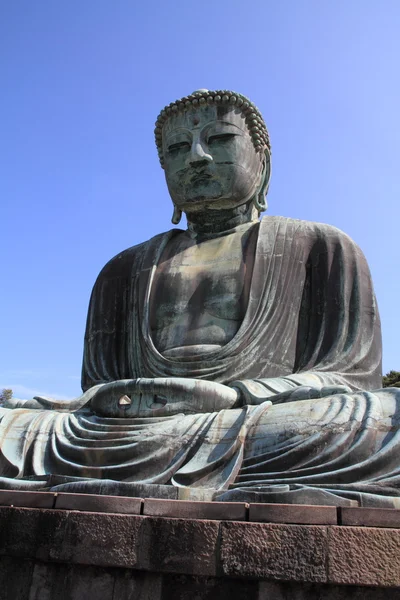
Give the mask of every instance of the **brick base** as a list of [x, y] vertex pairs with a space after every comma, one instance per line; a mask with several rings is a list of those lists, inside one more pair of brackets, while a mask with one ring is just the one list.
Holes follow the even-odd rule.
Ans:
[[[251, 506], [244, 513], [238, 506], [233, 509], [242, 520], [234, 521], [224, 517], [222, 506], [214, 508], [214, 518], [188, 518], [188, 503], [150, 507], [147, 512], [178, 514], [182, 508], [182, 517], [145, 515], [136, 498], [136, 514], [127, 514], [125, 503], [120, 514], [109, 512], [5, 506], [0, 507], [0, 599], [79, 600], [131, 600], [136, 599], [173, 600], [198, 598], [279, 600], [288, 599], [302, 600], [347, 598], [356, 599], [398, 599], [400, 595], [400, 531], [392, 514], [390, 523], [395, 527], [371, 527], [330, 524], [333, 518], [331, 512], [324, 516], [314, 507], [317, 523], [324, 519], [327, 524], [310, 524], [311, 517], [294, 506], [292, 515], [287, 507], [281, 507], [282, 518], [289, 521], [306, 519], [308, 524], [250, 522]], [[207, 511], [207, 506], [193, 506], [193, 510]]]
[[180, 574], [163, 574], [130, 569], [49, 563], [6, 557], [0, 557], [0, 600], [194, 600], [342, 600], [348, 598], [352, 600], [399, 600], [399, 590], [395, 588], [348, 586], [242, 579], [237, 579], [226, 577], [205, 577]]

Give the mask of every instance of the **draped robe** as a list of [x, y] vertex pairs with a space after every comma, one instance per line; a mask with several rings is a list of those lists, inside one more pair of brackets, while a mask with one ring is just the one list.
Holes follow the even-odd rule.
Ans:
[[82, 377], [83, 390], [105, 381], [143, 377], [183, 377], [205, 379], [227, 384], [237, 380], [254, 380], [290, 376], [295, 382], [307, 385], [316, 379], [323, 385], [346, 385], [355, 390], [381, 387], [381, 343], [380, 322], [368, 266], [362, 252], [348, 236], [332, 226], [278, 217], [264, 217], [258, 226], [259, 230], [247, 311], [237, 334], [223, 347], [190, 361], [163, 357], [154, 346], [149, 325], [149, 309], [152, 285], [160, 257], [168, 241], [180, 231], [174, 230], [127, 250], [110, 261], [101, 272], [93, 290], [88, 315]]
[[[20, 485], [49, 487], [49, 475], [83, 478], [78, 483], [70, 482], [52, 489], [99, 491], [106, 489], [99, 479], [122, 482], [115, 493], [126, 493], [130, 484], [162, 484], [213, 491], [213, 496], [225, 499], [256, 499], [285, 502], [311, 502], [340, 504], [350, 498], [368, 506], [399, 506], [400, 486], [398, 413], [398, 389], [376, 390], [381, 387], [381, 341], [379, 317], [369, 270], [362, 252], [348, 236], [331, 226], [277, 217], [265, 217], [253, 227], [259, 228], [247, 310], [238, 332], [227, 345], [192, 359], [165, 358], [153, 344], [149, 320], [152, 287], [164, 246], [180, 230], [173, 230], [120, 253], [103, 268], [94, 287], [90, 302], [85, 339], [82, 381], [84, 391], [106, 382], [143, 377], [179, 377], [205, 379], [239, 387], [244, 399], [244, 407], [214, 412], [141, 419], [105, 419], [84, 411], [69, 413], [21, 408], [1, 409], [0, 438], [2, 445], [0, 468], [2, 486], [11, 486], [10, 478], [20, 479]], [[303, 385], [313, 387], [345, 385], [351, 392], [323, 398], [271, 405], [275, 394]]]

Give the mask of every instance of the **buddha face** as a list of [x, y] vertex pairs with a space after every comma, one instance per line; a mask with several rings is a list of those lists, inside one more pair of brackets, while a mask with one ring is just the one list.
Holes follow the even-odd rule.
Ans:
[[256, 152], [243, 115], [238, 108], [212, 105], [208, 105], [171, 116], [166, 122], [163, 129], [163, 145], [165, 176], [170, 194], [175, 205], [186, 213], [234, 208], [243, 204], [252, 198], [261, 185], [265, 156]]

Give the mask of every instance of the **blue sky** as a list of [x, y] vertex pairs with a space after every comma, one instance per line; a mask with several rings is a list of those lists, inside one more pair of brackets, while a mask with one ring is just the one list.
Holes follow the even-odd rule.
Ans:
[[154, 122], [162, 106], [199, 88], [236, 90], [250, 97], [261, 109], [270, 131], [273, 151], [273, 172], [269, 198], [269, 213], [329, 223], [347, 232], [362, 247], [371, 267], [383, 325], [384, 370], [400, 369], [398, 304], [400, 296], [399, 260], [400, 26], [400, 3], [396, 0], [274, 1], [204, 0], [200, 2], [111, 0], [71, 0], [64, 2], [22, 0], [0, 4], [0, 74], [1, 78], [0, 193], [1, 200], [0, 271], [0, 387], [13, 387], [18, 398], [40, 393], [67, 398], [79, 394], [84, 326], [91, 287], [101, 267], [117, 252], [170, 228], [172, 209], [153, 141]]

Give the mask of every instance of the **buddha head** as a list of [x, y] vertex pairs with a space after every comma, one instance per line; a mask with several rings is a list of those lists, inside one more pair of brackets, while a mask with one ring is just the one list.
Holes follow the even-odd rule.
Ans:
[[259, 214], [266, 209], [266, 198], [270, 176], [270, 146], [268, 132], [260, 112], [245, 96], [229, 91], [217, 91], [200, 90], [171, 104], [161, 111], [156, 123], [155, 136], [161, 165], [164, 170], [169, 191], [174, 204], [173, 223], [179, 222], [182, 211], [189, 215], [202, 212], [231, 209], [252, 203]]

